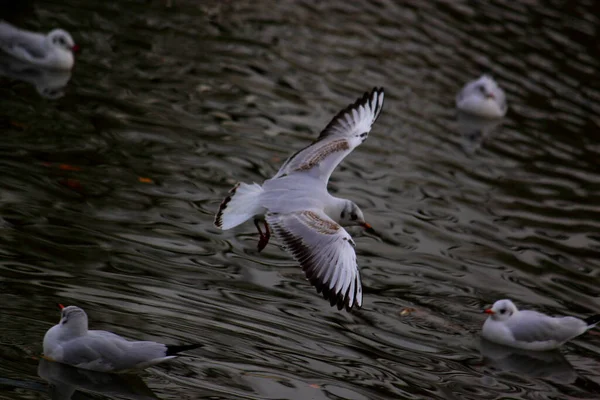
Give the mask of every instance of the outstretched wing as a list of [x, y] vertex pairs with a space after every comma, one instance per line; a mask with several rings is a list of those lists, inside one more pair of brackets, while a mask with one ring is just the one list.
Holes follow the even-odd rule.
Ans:
[[346, 155], [366, 140], [373, 124], [380, 114], [384, 99], [384, 88], [375, 88], [369, 93], [365, 93], [361, 98], [338, 113], [325, 128], [315, 142], [290, 157], [282, 166], [278, 172], [272, 179], [276, 179], [285, 176], [298, 173], [309, 174], [321, 180], [326, 185], [332, 172]]
[[359, 309], [362, 305], [362, 286], [354, 248], [354, 243], [347, 231], [319, 210], [305, 210], [286, 214], [274, 213], [266, 213], [266, 220], [277, 237], [300, 264], [306, 277], [322, 296], [339, 309], [345, 308], [349, 311], [355, 306]]

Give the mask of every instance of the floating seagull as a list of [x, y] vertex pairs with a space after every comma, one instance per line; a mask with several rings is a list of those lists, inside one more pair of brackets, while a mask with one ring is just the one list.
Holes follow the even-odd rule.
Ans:
[[482, 337], [490, 341], [512, 347], [528, 350], [542, 351], [556, 349], [566, 342], [582, 334], [596, 325], [600, 320], [600, 314], [583, 319], [572, 317], [551, 317], [538, 312], [525, 310], [519, 311], [511, 300], [506, 299], [496, 301], [491, 308], [485, 310], [484, 312], [490, 315], [483, 325]]
[[150, 341], [130, 341], [120, 336], [110, 332], [97, 330], [88, 330], [88, 318], [83, 309], [75, 306], [64, 307], [61, 305], [62, 310], [60, 322], [48, 330], [43, 340], [44, 356], [47, 360], [62, 363], [85, 369], [103, 372], [124, 372], [143, 369], [174, 358], [176, 354], [182, 351], [198, 348], [200, 344], [177, 346], [167, 345]]
[[[324, 129], [315, 142], [292, 155], [281, 167], [274, 177], [265, 181], [263, 185], [238, 183], [221, 204], [215, 219], [215, 225], [222, 229], [230, 229], [252, 218], [260, 234], [258, 250], [262, 250], [269, 241], [271, 228], [278, 239], [300, 264], [307, 278], [330, 304], [349, 311], [356, 305], [359, 309], [362, 304], [362, 286], [352, 238], [342, 226], [360, 226], [372, 231], [371, 226], [365, 222], [363, 214], [359, 207], [352, 201], [331, 196], [327, 190], [327, 183], [336, 166], [355, 148], [365, 141], [383, 106], [384, 92], [382, 88], [376, 88], [338, 113]], [[258, 224], [264, 215], [264, 234]]]
[[12, 56], [22, 61], [27, 62], [39, 67], [62, 70], [69, 70], [73, 67], [74, 61], [73, 52], [77, 51], [78, 47], [74, 42], [70, 34], [61, 29], [56, 29], [51, 31], [46, 35], [19, 29], [3, 21], [0, 21], [0, 49]]
[[504, 116], [507, 111], [507, 106], [504, 92], [490, 76], [483, 74], [480, 78], [465, 85], [456, 97], [456, 107], [460, 110], [464, 112], [486, 118], [499, 118]]

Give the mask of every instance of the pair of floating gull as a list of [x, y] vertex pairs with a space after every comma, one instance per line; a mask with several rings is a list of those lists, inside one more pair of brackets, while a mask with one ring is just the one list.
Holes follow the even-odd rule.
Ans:
[[[79, 368], [104, 372], [130, 372], [158, 364], [173, 358], [182, 351], [198, 348], [200, 344], [173, 346], [150, 341], [130, 341], [111, 332], [98, 330], [88, 330], [88, 316], [82, 308], [71, 306], [62, 308], [60, 322], [48, 330], [43, 341], [44, 359], [71, 365]], [[528, 350], [543, 351], [557, 348], [566, 342], [582, 334], [600, 322], [600, 314], [584, 319], [569, 317], [551, 317], [538, 312], [525, 310], [519, 311], [511, 300], [499, 300], [490, 308], [484, 311], [490, 315], [483, 326], [482, 336], [489, 341], [512, 347]]]

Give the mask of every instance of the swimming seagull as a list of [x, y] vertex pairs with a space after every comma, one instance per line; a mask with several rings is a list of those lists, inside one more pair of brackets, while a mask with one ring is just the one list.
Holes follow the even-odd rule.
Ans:
[[20, 60], [34, 65], [39, 67], [62, 70], [69, 70], [73, 67], [74, 61], [73, 53], [79, 49], [69, 33], [61, 29], [55, 29], [51, 31], [46, 35], [19, 29], [3, 21], [0, 21], [0, 49], [12, 56]]
[[[343, 226], [361, 226], [372, 232], [371, 226], [365, 222], [363, 214], [359, 207], [352, 201], [331, 196], [327, 190], [327, 183], [336, 166], [355, 148], [365, 141], [383, 106], [384, 88], [375, 88], [338, 113], [320, 134], [316, 141], [293, 155], [284, 163], [276, 174], [261, 185], [257, 184], [238, 183], [221, 204], [215, 218], [215, 225], [222, 229], [230, 229], [252, 218], [260, 234], [258, 250], [262, 250], [269, 241], [271, 230], [300, 264], [306, 277], [322, 296], [339, 309], [345, 308], [349, 311], [355, 306], [360, 309], [362, 302], [362, 286], [354, 249], [355, 243]], [[261, 229], [259, 223], [264, 215], [265, 233]]]
[[490, 341], [508, 346], [527, 350], [544, 351], [558, 348], [566, 342], [582, 334], [596, 325], [600, 320], [600, 314], [583, 319], [572, 317], [553, 317], [534, 311], [524, 310], [520, 312], [511, 300], [506, 299], [496, 301], [491, 308], [485, 310], [484, 312], [490, 315], [483, 325], [482, 337]]
[[130, 341], [120, 336], [110, 332], [98, 330], [88, 330], [88, 317], [84, 310], [75, 306], [64, 307], [60, 305], [62, 309], [60, 322], [48, 330], [43, 341], [43, 350], [45, 359], [70, 365], [79, 368], [103, 372], [125, 372], [143, 369], [174, 358], [177, 353], [187, 350], [198, 348], [201, 344], [194, 344], [179, 346], [167, 345], [150, 341]]
[[494, 79], [487, 75], [483, 75], [478, 79], [470, 82], [465, 85], [456, 97], [456, 107], [460, 110], [464, 112], [486, 118], [499, 118], [504, 116], [507, 111], [507, 105], [504, 91], [498, 86]]

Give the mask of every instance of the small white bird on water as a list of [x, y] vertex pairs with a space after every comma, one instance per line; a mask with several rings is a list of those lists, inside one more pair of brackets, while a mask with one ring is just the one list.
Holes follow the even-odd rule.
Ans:
[[553, 317], [534, 311], [525, 310], [519, 311], [511, 300], [503, 299], [495, 302], [491, 308], [485, 310], [484, 312], [490, 315], [483, 325], [482, 336], [489, 341], [512, 347], [528, 350], [544, 351], [558, 348], [566, 342], [582, 334], [595, 326], [600, 320], [600, 314], [583, 319], [569, 316], [565, 317]]
[[491, 77], [487, 75], [483, 75], [478, 79], [470, 82], [465, 85], [456, 97], [456, 107], [461, 111], [484, 118], [501, 118], [507, 113], [507, 106], [505, 93]]
[[61, 70], [69, 70], [73, 67], [74, 61], [73, 53], [79, 49], [69, 33], [61, 29], [55, 29], [51, 31], [46, 35], [19, 29], [3, 21], [0, 21], [0, 49], [12, 56], [20, 60], [34, 65], [40, 67]]
[[[382, 108], [384, 99], [383, 88], [375, 88], [338, 113], [321, 133], [315, 142], [291, 156], [281, 167], [274, 177], [265, 181], [262, 185], [238, 183], [221, 204], [215, 218], [215, 225], [222, 229], [230, 229], [252, 218], [260, 234], [258, 248], [260, 252], [266, 245], [270, 237], [270, 228], [285, 247], [301, 265], [306, 277], [332, 306], [337, 305], [338, 309], [346, 308], [349, 312], [355, 305], [359, 309], [362, 304], [362, 286], [352, 238], [342, 226], [360, 226], [372, 231], [371, 226], [365, 222], [362, 211], [354, 202], [332, 196], [328, 193], [327, 186], [330, 176], [339, 163], [355, 148], [365, 141]], [[264, 234], [259, 226], [260, 218], [266, 218]]]
[[177, 346], [167, 345], [150, 341], [130, 341], [111, 332], [98, 330], [88, 330], [88, 318], [83, 309], [75, 306], [62, 307], [60, 323], [47, 330], [43, 342], [44, 359], [62, 363], [85, 369], [103, 372], [125, 372], [143, 369], [174, 358], [177, 353], [187, 350], [198, 348], [200, 344]]

